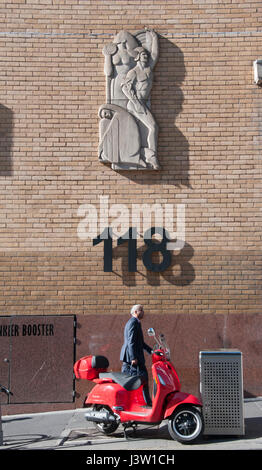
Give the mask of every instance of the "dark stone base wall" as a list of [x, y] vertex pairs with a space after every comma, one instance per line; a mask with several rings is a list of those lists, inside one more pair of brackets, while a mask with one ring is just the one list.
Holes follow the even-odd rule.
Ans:
[[[244, 397], [251, 397], [262, 396], [262, 383], [261, 379], [262, 361], [262, 314], [247, 315], [243, 314], [222, 315], [194, 314], [190, 315], [168, 314], [154, 315], [146, 313], [142, 323], [145, 342], [153, 346], [154, 342], [152, 338], [147, 336], [147, 329], [152, 326], [157, 333], [164, 333], [171, 350], [171, 358], [180, 379], [182, 391], [189, 392], [200, 397], [199, 352], [205, 350], [214, 350], [222, 348], [229, 349], [239, 349], [243, 355], [243, 375]], [[129, 313], [125, 314], [81, 315], [77, 316], [76, 335], [75, 360], [86, 355], [105, 355], [109, 360], [109, 370], [121, 371], [120, 351], [123, 340], [123, 332], [125, 324], [129, 317]], [[94, 386], [93, 382], [82, 380], [75, 380], [75, 387], [76, 392], [75, 401], [71, 403], [38, 403], [14, 404], [10, 405], [2, 404], [2, 415], [25, 413], [51, 411], [76, 408], [82, 407], [86, 393]], [[150, 390], [152, 385], [151, 380], [151, 357], [145, 353], [146, 361], [150, 379]], [[70, 346], [64, 343], [64, 349]], [[72, 371], [68, 369], [67, 373], [71, 375]], [[56, 381], [56, 376], [51, 379]]]
[[[178, 373], [183, 391], [199, 395], [200, 391], [199, 376], [199, 352], [205, 350], [214, 350], [222, 348], [229, 349], [239, 349], [243, 355], [243, 374], [244, 396], [249, 397], [262, 396], [262, 388], [261, 374], [262, 366], [262, 314], [250, 315], [241, 315], [237, 314], [227, 315], [175, 315], [154, 315], [146, 314], [142, 322], [144, 334], [144, 341], [153, 346], [152, 337], [148, 337], [146, 332], [149, 327], [153, 327], [157, 333], [164, 333], [171, 350], [171, 359]], [[94, 315], [78, 317], [77, 338], [77, 346], [76, 350], [77, 358], [90, 354], [101, 354], [106, 356], [110, 363], [109, 369], [120, 370], [121, 366], [119, 355], [123, 340], [123, 331], [125, 323], [129, 319], [128, 315]], [[76, 382], [77, 397], [76, 401], [77, 406], [81, 406], [86, 392], [92, 387], [92, 382], [80, 380]], [[151, 361], [150, 357], [146, 353], [146, 362], [150, 376]]]

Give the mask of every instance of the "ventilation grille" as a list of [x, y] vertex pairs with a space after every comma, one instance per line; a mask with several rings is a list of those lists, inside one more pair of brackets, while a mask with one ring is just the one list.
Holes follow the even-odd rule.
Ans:
[[243, 401], [242, 360], [242, 354], [239, 352], [226, 352], [200, 352], [200, 374], [201, 390], [203, 405], [203, 414], [205, 425], [205, 434], [244, 434]]

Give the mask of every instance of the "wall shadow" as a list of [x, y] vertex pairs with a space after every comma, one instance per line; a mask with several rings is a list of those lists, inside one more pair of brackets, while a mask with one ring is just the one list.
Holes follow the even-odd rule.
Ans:
[[158, 143], [158, 157], [161, 167], [160, 171], [149, 170], [127, 171], [117, 170], [121, 175], [141, 185], [164, 184], [171, 184], [180, 187], [184, 186], [190, 187], [189, 172], [189, 144], [186, 138], [175, 124], [176, 118], [182, 112], [184, 97], [181, 87], [186, 75], [183, 51], [172, 42], [159, 34], [159, 59], [154, 71], [154, 81], [151, 96], [151, 110], [157, 123], [159, 128]]
[[0, 105], [0, 176], [8, 176], [12, 175], [13, 171], [12, 155], [13, 133], [13, 112], [8, 108], [1, 104]]
[[[127, 286], [136, 286], [138, 280], [141, 276], [145, 278], [148, 285], [155, 286], [159, 286], [161, 283], [161, 277], [165, 278], [165, 281], [175, 286], [186, 286], [195, 281], [195, 270], [191, 262], [194, 255], [194, 248], [186, 242], [184, 246], [178, 253], [171, 252], [171, 262], [168, 268], [161, 272], [155, 272], [145, 269], [145, 272], [140, 271], [138, 267], [136, 272], [128, 272], [128, 264], [127, 249], [123, 247], [118, 247], [113, 249], [113, 259], [121, 258], [121, 265], [122, 273], [120, 274], [113, 270], [114, 274], [122, 278], [123, 284]], [[145, 244], [137, 248], [137, 260], [141, 260], [144, 252], [147, 247]], [[158, 252], [153, 254], [153, 263], [161, 263], [162, 259], [162, 255]]]

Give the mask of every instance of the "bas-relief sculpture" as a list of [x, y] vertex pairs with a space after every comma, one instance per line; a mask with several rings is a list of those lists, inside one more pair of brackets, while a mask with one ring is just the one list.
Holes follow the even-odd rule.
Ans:
[[150, 96], [153, 80], [153, 70], [158, 58], [158, 36], [153, 30], [145, 29], [134, 34], [124, 31], [119, 32], [111, 43], [104, 46], [103, 53], [105, 58], [104, 71], [106, 78], [106, 103], [101, 106], [99, 110], [100, 123], [99, 128], [99, 160], [104, 163], [110, 163], [112, 168], [116, 170], [159, 170], [160, 166], [157, 157], [157, 140], [158, 128], [150, 109]]

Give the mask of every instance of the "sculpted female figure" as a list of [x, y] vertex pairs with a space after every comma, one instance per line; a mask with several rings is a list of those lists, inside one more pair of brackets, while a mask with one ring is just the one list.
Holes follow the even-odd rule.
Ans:
[[122, 31], [117, 34], [112, 43], [105, 46], [103, 50], [105, 57], [105, 65], [104, 69], [106, 77], [108, 78], [107, 89], [107, 102], [126, 108], [127, 100], [122, 91], [121, 84], [127, 73], [135, 64], [134, 59], [135, 54], [134, 49], [138, 47], [138, 43], [134, 37], [127, 31]]

